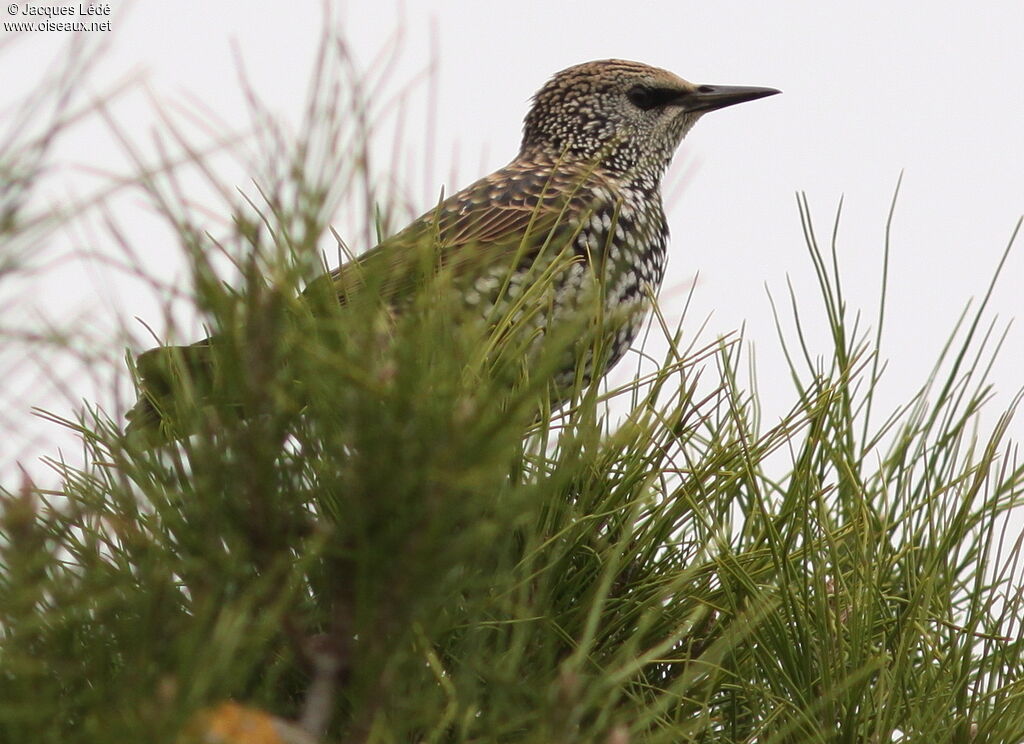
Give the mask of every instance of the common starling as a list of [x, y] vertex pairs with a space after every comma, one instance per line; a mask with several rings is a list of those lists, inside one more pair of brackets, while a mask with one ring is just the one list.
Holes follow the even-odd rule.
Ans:
[[[547, 267], [558, 270], [535, 321], [542, 331], [580, 308], [597, 291], [608, 314], [627, 319], [608, 329], [608, 348], [597, 369], [586, 369], [585, 376], [602, 375], [624, 355], [642, 324], [645, 300], [660, 286], [665, 270], [668, 233], [659, 184], [681, 139], [705, 112], [779, 93], [773, 88], [692, 84], [665, 70], [634, 62], [613, 59], [583, 63], [556, 73], [537, 93], [525, 118], [522, 145], [514, 161], [451, 196], [398, 233], [330, 274], [341, 303], [360, 290], [363, 276], [375, 271], [386, 277], [379, 289], [385, 300], [399, 309], [421, 267], [418, 249], [429, 244], [436, 253], [437, 265], [451, 268], [467, 310], [493, 316], [527, 291]], [[129, 430], [149, 428], [160, 420], [161, 398], [169, 394], [167, 363], [172, 350], [194, 377], [209, 363], [210, 338], [190, 346], [154, 348], [138, 357], [140, 399], [129, 415]]]

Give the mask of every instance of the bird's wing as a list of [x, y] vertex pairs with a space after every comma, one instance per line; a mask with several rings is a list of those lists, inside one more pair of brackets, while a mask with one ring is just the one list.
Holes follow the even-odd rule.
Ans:
[[505, 263], [510, 268], [532, 264], [541, 251], [559, 252], [571, 243], [589, 211], [588, 199], [589, 189], [581, 187], [587, 179], [566, 174], [531, 174], [505, 169], [475, 183], [446, 200], [399, 232], [366, 253], [333, 271], [329, 276], [341, 301], [368, 283], [379, 285], [381, 298], [388, 302], [399, 301], [423, 278], [442, 268], [450, 270], [455, 277], [462, 275], [476, 276], [490, 265]]

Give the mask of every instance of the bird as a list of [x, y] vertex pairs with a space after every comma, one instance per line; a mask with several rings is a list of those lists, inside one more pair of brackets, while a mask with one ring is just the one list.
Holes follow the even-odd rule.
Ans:
[[[422, 250], [430, 250], [437, 267], [450, 270], [458, 302], [468, 313], [491, 318], [516, 305], [543, 334], [595, 302], [608, 314], [623, 321], [608, 325], [606, 353], [599, 359], [587, 358], [584, 379], [601, 376], [625, 355], [642, 325], [644, 313], [665, 275], [669, 234], [660, 188], [664, 175], [682, 139], [705, 113], [780, 93], [776, 88], [692, 83], [666, 70], [634, 61], [607, 59], [574, 65], [554, 74], [533, 97], [524, 121], [520, 151], [510, 163], [448, 197], [400, 231], [325, 276], [342, 306], [365, 289], [363, 277], [371, 273], [385, 278], [374, 288], [398, 313], [422, 275]], [[172, 358], [195, 379], [209, 378], [213, 337], [188, 346], [161, 346], [142, 353], [135, 362], [139, 400], [128, 413], [128, 432], [158, 427], [173, 391], [169, 370]], [[523, 300], [545, 272], [552, 274], [547, 295], [526, 304]], [[569, 379], [580, 372], [569, 363], [561, 375]]]

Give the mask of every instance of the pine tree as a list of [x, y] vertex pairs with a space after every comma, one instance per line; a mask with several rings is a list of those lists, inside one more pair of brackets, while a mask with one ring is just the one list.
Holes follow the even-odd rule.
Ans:
[[[86, 456], [82, 465], [51, 459], [60, 486], [54, 490], [26, 480], [3, 490], [0, 524], [0, 741], [21, 742], [624, 742], [1019, 741], [1024, 727], [1019, 593], [1010, 579], [1017, 548], [1004, 544], [1003, 516], [1021, 500], [1024, 472], [1005, 436], [1009, 410], [987, 434], [978, 433], [993, 340], [982, 305], [957, 326], [930, 379], [890, 416], [871, 410], [882, 375], [881, 336], [856, 329], [840, 281], [837, 250], [820, 248], [805, 199], [799, 210], [834, 342], [826, 351], [786, 341], [795, 393], [791, 412], [775, 425], [764, 425], [739, 336], [700, 343], [656, 313], [650, 332], [666, 336], [669, 352], [634, 381], [616, 388], [579, 379], [567, 406], [550, 406], [547, 383], [588, 328], [566, 328], [525, 363], [519, 335], [494, 333], [485, 344], [452, 320], [443, 275], [410, 300], [415, 311], [393, 317], [371, 300], [341, 308], [299, 291], [323, 272], [318, 252], [344, 190], [373, 179], [358, 151], [340, 144], [361, 141], [337, 106], [362, 100], [334, 54], [344, 46], [329, 36], [314, 77], [308, 120], [297, 141], [264, 154], [278, 175], [260, 183], [261, 199], [235, 203], [231, 230], [215, 239], [205, 232], [202, 213], [180, 195], [173, 170], [147, 171], [136, 183], [173, 227], [190, 268], [196, 312], [226, 340], [216, 352], [217, 378], [246, 409], [197, 405], [185, 397], [175, 411], [195, 434], [152, 448], [123, 434], [123, 418], [92, 405], [53, 422], [76, 431]], [[17, 251], [39, 237], [24, 206], [32, 171], [1, 194], [7, 282], [29, 280], [16, 269]], [[31, 150], [21, 144], [0, 154], [7, 173]], [[224, 281], [225, 255], [238, 270]]]

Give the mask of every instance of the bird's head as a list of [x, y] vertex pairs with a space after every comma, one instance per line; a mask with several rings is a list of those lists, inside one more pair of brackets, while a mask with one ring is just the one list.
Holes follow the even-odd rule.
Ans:
[[699, 118], [708, 111], [775, 94], [778, 90], [766, 88], [693, 84], [665, 70], [634, 62], [619, 60], [601, 60], [573, 66], [554, 75], [534, 96], [532, 106], [525, 119], [521, 157], [542, 154], [550, 157], [595, 162], [603, 168], [619, 173], [658, 178], [664, 170], [682, 138]]

